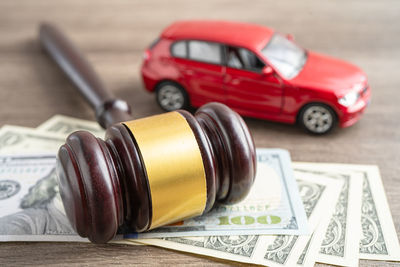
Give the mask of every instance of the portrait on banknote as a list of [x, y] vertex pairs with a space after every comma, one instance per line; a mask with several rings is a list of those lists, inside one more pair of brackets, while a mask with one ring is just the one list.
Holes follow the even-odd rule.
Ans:
[[[58, 193], [58, 186], [55, 169], [53, 169], [47, 175], [37, 181], [22, 198], [19, 204], [20, 210], [14, 213], [1, 217], [0, 218], [0, 234], [19, 235], [64, 234], [73, 234], [74, 232], [64, 212], [62, 202]], [[10, 190], [10, 186], [4, 185], [0, 190]], [[4, 196], [0, 201], [7, 199]], [[15, 185], [19, 183], [14, 180]], [[14, 196], [9, 193], [10, 198]]]

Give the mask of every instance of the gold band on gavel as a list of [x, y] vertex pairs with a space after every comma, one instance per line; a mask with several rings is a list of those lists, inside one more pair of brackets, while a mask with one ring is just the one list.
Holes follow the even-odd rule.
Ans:
[[152, 218], [150, 229], [178, 221], [190, 217], [202, 214], [205, 208], [207, 195], [205, 172], [200, 150], [194, 134], [185, 118], [177, 112], [170, 112], [164, 114], [153, 116], [124, 123], [134, 136], [138, 145], [145, 167], [148, 179], [150, 189], [152, 205]]

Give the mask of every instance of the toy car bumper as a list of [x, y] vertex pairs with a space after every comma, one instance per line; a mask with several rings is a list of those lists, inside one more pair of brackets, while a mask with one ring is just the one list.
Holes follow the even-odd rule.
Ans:
[[359, 100], [352, 106], [348, 107], [344, 109], [342, 115], [339, 120], [339, 126], [343, 128], [348, 127], [354, 124], [360, 119], [366, 108], [370, 103], [371, 97], [370, 88], [368, 87], [364, 89]]

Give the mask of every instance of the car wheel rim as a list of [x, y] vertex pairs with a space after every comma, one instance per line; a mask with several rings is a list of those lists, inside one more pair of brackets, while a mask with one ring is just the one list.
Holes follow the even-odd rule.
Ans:
[[308, 108], [307, 108], [305, 112], [304, 111], [303, 122], [307, 129], [315, 133], [323, 133], [327, 131], [331, 128], [333, 122], [333, 118], [332, 115], [327, 108], [320, 106], [313, 106]]
[[184, 103], [184, 97], [182, 93], [179, 88], [176, 87], [171, 85], [167, 85], [163, 87], [162, 87], [159, 92], [158, 97], [159, 102], [162, 107], [167, 110], [174, 110], [182, 108]]

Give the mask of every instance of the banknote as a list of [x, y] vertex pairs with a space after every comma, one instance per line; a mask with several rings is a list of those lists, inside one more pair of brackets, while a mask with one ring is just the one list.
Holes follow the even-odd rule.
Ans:
[[69, 222], [65, 214], [61, 199], [58, 190], [58, 186], [55, 168], [56, 157], [53, 155], [26, 155], [16, 156], [0, 156], [0, 241], [84, 241], [86, 240], [76, 235]]
[[361, 259], [380, 260], [400, 261], [400, 247], [397, 233], [393, 221], [378, 167], [373, 165], [332, 164], [334, 163], [323, 164], [307, 163], [301, 163], [301, 166], [309, 168], [312, 165], [314, 169], [317, 168], [327, 170], [331, 172], [352, 173], [358, 173], [362, 175], [362, 196], [361, 219], [360, 223], [361, 235], [359, 245], [359, 253], [358, 257]]
[[[313, 225], [314, 231], [308, 240], [296, 262], [293, 266], [303, 267], [314, 266], [316, 262], [319, 251], [322, 243], [324, 239], [326, 230], [330, 222], [331, 217], [334, 212], [336, 203], [339, 197], [344, 184], [344, 182], [336, 179], [337, 184], [335, 193], [335, 197], [331, 197], [331, 201], [324, 205], [325, 211], [320, 212], [316, 211], [315, 214], [319, 217], [319, 221], [315, 220], [316, 225]], [[315, 175], [319, 178], [318, 182], [328, 179], [332, 179], [333, 178], [328, 178], [322, 175]], [[295, 172], [296, 176], [301, 177], [304, 173], [299, 172]]]
[[[65, 212], [59, 192], [55, 168], [56, 164], [56, 156], [51, 154], [33, 155], [0, 155], [0, 242], [13, 241], [37, 241], [70, 242], [89, 242], [88, 238], [83, 238], [77, 235], [69, 222]], [[122, 235], [119, 235], [109, 243], [118, 243], [120, 244], [129, 243], [122, 239]], [[133, 244], [129, 242], [130, 245], [141, 245], [139, 244]]]
[[259, 149], [257, 152], [257, 158], [258, 162], [255, 182], [247, 197], [242, 201], [233, 205], [218, 205], [207, 214], [197, 217], [185, 220], [181, 223], [169, 226], [157, 228], [148, 232], [140, 233], [127, 233], [124, 238], [147, 238], [162, 237], [195, 236], [226, 235], [245, 234], [249, 235], [254, 234], [308, 234], [307, 220], [305, 214], [291, 167], [290, 155], [287, 151], [279, 149]]
[[24, 153], [32, 153], [45, 152], [57, 154], [58, 148], [65, 142], [65, 136], [57, 134], [51, 133], [41, 132], [34, 129], [23, 127], [17, 126], [13, 126], [5, 125], [0, 130], [0, 153], [15, 153], [19, 154]]
[[[244, 231], [248, 234], [274, 233], [285, 234], [308, 234], [307, 222], [290, 166], [290, 157], [287, 151], [275, 149], [277, 150], [259, 150], [258, 161], [260, 166], [255, 183], [248, 197], [237, 205], [229, 206], [221, 206], [204, 216], [186, 220], [178, 226], [169, 226], [160, 228], [144, 233], [130, 233], [125, 236], [128, 238], [143, 238], [173, 236], [185, 236], [219, 234], [226, 234], [235, 231], [242, 233]], [[2, 129], [10, 138], [17, 136], [23, 136], [27, 141], [9, 142], [4, 146], [9, 151], [20, 151], [24, 149], [35, 151], [49, 149], [55, 152], [64, 141], [61, 133], [41, 133], [28, 128], [7, 126]], [[248, 224], [248, 218], [253, 220], [252, 224]], [[242, 223], [242, 218], [246, 218], [246, 222]], [[2, 135], [0, 131], [0, 141]]]
[[82, 130], [88, 131], [98, 137], [103, 138], [105, 134], [105, 130], [96, 122], [87, 120], [79, 119], [62, 115], [55, 115], [37, 127], [38, 130], [47, 132], [54, 133], [66, 136], [75, 131]]
[[[255, 189], [249, 194], [253, 198], [248, 198], [239, 205], [233, 206], [220, 206], [218, 211], [214, 211], [206, 216], [199, 217], [195, 219], [185, 221], [182, 227], [172, 226], [154, 230], [150, 233], [144, 233], [143, 236], [148, 237], [156, 236], [159, 237], [170, 236], [203, 235], [208, 231], [213, 231], [216, 233], [223, 233], [234, 228], [238, 231], [246, 230], [249, 233], [265, 233], [270, 232], [303, 234], [308, 232], [306, 218], [305, 220], [304, 209], [301, 204], [297, 190], [295, 190], [295, 182], [292, 176], [290, 165], [290, 157], [286, 151], [276, 150], [274, 154], [259, 157], [260, 161], [270, 162], [261, 173], [256, 181]], [[60, 145], [64, 142], [64, 136], [60, 134], [40, 132], [36, 130], [28, 128], [12, 126], [5, 126], [0, 132], [0, 139], [1, 143], [0, 152], [17, 152], [50, 151], [54, 154]], [[243, 224], [239, 216], [248, 216], [242, 218], [248, 218], [253, 215], [254, 222], [253, 225]], [[263, 193], [270, 192], [267, 199]]]
[[355, 173], [341, 173], [340, 171], [330, 170], [323, 168], [319, 168], [317, 164], [311, 164], [305, 167], [299, 164], [294, 163], [293, 166], [296, 172], [300, 172], [316, 174], [344, 181], [334, 212], [326, 229], [324, 237], [316, 260], [319, 262], [343, 266], [358, 266], [358, 241], [361, 233], [359, 225], [361, 217], [362, 175]]
[[[45, 206], [45, 210], [56, 211], [55, 213], [59, 215], [58, 220], [53, 224], [46, 221], [42, 223], [35, 218], [29, 218], [25, 215], [26, 209], [20, 216], [21, 207], [26, 207], [18, 203], [28, 194], [22, 194], [28, 190], [22, 191], [19, 196], [12, 198], [4, 206], [11, 207], [7, 213], [1, 214], [4, 217], [0, 224], [3, 228], [3, 236], [2, 240], [23, 240], [27, 241], [32, 240], [72, 241], [76, 237], [73, 235], [63, 235], [63, 237], [55, 237], [60, 233], [55, 230], [49, 230], [53, 235], [44, 233], [35, 228], [45, 227], [42, 225], [50, 226], [54, 225], [59, 226], [69, 226], [68, 221], [64, 215], [62, 206], [58, 192], [58, 187], [56, 182], [55, 165], [55, 155], [44, 157], [47, 161], [46, 168], [39, 168], [44, 173], [35, 172], [34, 176], [30, 171], [36, 165], [41, 166], [43, 159], [37, 156], [22, 156], [18, 157], [8, 156], [2, 156], [2, 160], [0, 164], [0, 168], [19, 174], [12, 179], [17, 182], [20, 188], [22, 184], [26, 188], [38, 188], [31, 191], [37, 191], [43, 189], [38, 194], [46, 199], [52, 206]], [[15, 231], [8, 222], [13, 222], [9, 220], [16, 217], [24, 217], [31, 223], [24, 227], [30, 229], [28, 232], [17, 235], [6, 235]], [[269, 212], [280, 215], [280, 211], [275, 209], [276, 204], [270, 203], [271, 208]], [[276, 153], [288, 156], [286, 152], [277, 150]], [[9, 187], [6, 183], [1, 189], [7, 191]], [[26, 206], [28, 213], [32, 213], [31, 206]], [[45, 216], [42, 211], [41, 217], [51, 219], [51, 216]], [[287, 190], [293, 199], [293, 190]], [[7, 178], [8, 176], [7, 171], [1, 171]], [[290, 185], [291, 181], [285, 181], [285, 184]], [[266, 158], [259, 157], [260, 160], [266, 160]], [[293, 204], [290, 209], [298, 206]], [[300, 206], [302, 212], [304, 213], [304, 208]], [[296, 219], [301, 225], [301, 219]], [[51, 190], [46, 187], [47, 185], [51, 186]], [[253, 204], [257, 206], [257, 200]], [[11, 214], [19, 214], [12, 217]], [[23, 225], [19, 221], [17, 225]], [[301, 218], [301, 211], [298, 217]], [[33, 205], [33, 209], [38, 208]], [[51, 172], [47, 173], [50, 168]], [[50, 182], [41, 182], [44, 181], [52, 181]], [[13, 205], [9, 205], [12, 201]], [[34, 232], [36, 236], [32, 236]], [[64, 219], [60, 224], [61, 219]], [[72, 231], [72, 228], [67, 228]], [[273, 157], [275, 154], [271, 154]], [[283, 194], [281, 191], [279, 194]], [[16, 207], [20, 207], [18, 210]], [[266, 218], [266, 221], [270, 220]], [[45, 195], [47, 192], [48, 196]]]
[[[222, 236], [184, 237], [177, 237], [157, 239], [135, 239], [131, 241], [187, 252], [236, 261], [271, 266], [294, 266], [298, 263], [302, 266], [313, 266], [315, 262], [315, 257], [320, 246], [311, 245], [310, 236], [282, 235], [224, 235]], [[311, 227], [316, 227], [320, 219], [332, 212], [335, 202], [339, 195], [342, 186], [342, 182], [331, 178], [323, 178], [316, 175], [299, 173], [296, 177], [298, 186], [308, 219]], [[309, 257], [302, 254], [305, 250]], [[310, 251], [313, 247], [315, 251]]]
[[[261, 262], [263, 265], [272, 266], [314, 266], [318, 254], [319, 248], [324, 236], [320, 229], [329, 223], [328, 218], [333, 214], [335, 205], [340, 195], [340, 191], [343, 185], [343, 181], [331, 179], [323, 175], [314, 175], [295, 172], [295, 176], [298, 182], [299, 191], [300, 191], [310, 226], [313, 231], [311, 236], [278, 235], [274, 238], [274, 242], [267, 245], [267, 252]], [[328, 190], [324, 197], [323, 195], [324, 190]]]

